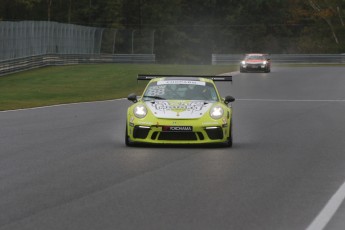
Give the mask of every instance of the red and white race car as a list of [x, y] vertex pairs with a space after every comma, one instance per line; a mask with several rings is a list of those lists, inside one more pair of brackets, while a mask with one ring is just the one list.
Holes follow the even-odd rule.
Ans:
[[252, 53], [250, 54], [246, 54], [244, 59], [241, 61], [240, 66], [240, 72], [257, 71], [262, 71], [268, 73], [271, 71], [271, 64], [270, 59], [267, 54], [256, 53]]

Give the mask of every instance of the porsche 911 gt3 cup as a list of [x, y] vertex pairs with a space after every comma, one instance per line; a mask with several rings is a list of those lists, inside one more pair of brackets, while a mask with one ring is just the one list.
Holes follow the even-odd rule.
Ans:
[[263, 71], [267, 73], [269, 73], [271, 70], [271, 64], [270, 59], [267, 54], [254, 53], [252, 54], [246, 54], [244, 59], [241, 61], [240, 66], [240, 72], [257, 71]]
[[138, 80], [150, 80], [141, 97], [134, 94], [129, 95], [127, 99], [135, 103], [128, 108], [127, 115], [125, 142], [127, 146], [138, 144], [214, 144], [224, 143], [227, 146], [232, 146], [232, 111], [231, 104], [235, 99], [231, 96], [221, 98], [214, 82], [215, 81], [232, 81], [232, 76], [200, 76], [178, 75], [138, 75]]

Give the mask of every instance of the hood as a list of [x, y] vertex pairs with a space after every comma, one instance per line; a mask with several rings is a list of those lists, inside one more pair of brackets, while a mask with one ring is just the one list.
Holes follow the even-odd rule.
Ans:
[[173, 119], [194, 119], [202, 117], [211, 107], [214, 103], [210, 102], [206, 102], [198, 100], [197, 101], [191, 100], [182, 100], [184, 101], [178, 100], [158, 100], [154, 101], [150, 101], [144, 102], [149, 110], [151, 110], [152, 114], [158, 118]]
[[249, 64], [255, 64], [262, 63], [265, 61], [261, 59], [252, 59], [254, 60], [250, 60], [244, 61]]

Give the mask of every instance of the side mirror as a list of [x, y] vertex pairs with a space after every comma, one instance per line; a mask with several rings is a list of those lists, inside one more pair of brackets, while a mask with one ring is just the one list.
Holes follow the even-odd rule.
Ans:
[[128, 100], [133, 102], [134, 103], [138, 102], [137, 101], [137, 95], [134, 93], [130, 93], [132, 94], [129, 94], [127, 98]]
[[226, 96], [224, 100], [225, 104], [229, 104], [230, 102], [234, 102], [235, 100], [235, 98], [231, 96]]

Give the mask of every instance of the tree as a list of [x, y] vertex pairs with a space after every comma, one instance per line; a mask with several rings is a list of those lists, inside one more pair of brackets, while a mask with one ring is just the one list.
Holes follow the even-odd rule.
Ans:
[[[310, 37], [312, 33], [313, 39], [306, 39], [308, 36], [304, 35], [302, 39], [313, 41], [310, 45], [311, 46], [314, 44], [316, 50], [321, 47], [324, 47], [321, 42], [326, 42], [332, 44], [327, 46], [330, 47], [337, 47], [337, 51], [340, 52], [344, 51], [344, 45], [345, 47], [344, 38], [344, 29], [345, 29], [343, 17], [344, 17], [345, 1], [341, 0], [310, 0], [306, 1], [296, 0], [290, 0], [290, 9], [292, 20], [298, 23], [308, 23], [304, 30], [304, 34], [309, 33]], [[324, 29], [325, 25], [328, 29], [320, 30], [320, 27]], [[334, 51], [336, 48], [332, 48], [330, 50]], [[302, 43], [306, 44], [303, 40]], [[330, 38], [327, 41], [327, 37]]]
[[51, 17], [51, 9], [53, 1], [54, 0], [46, 0], [47, 8], [47, 20], [50, 21]]
[[4, 0], [3, 4], [0, 4], [0, 18], [2, 18], [2, 20], [22, 20], [24, 19], [31, 20], [35, 19], [35, 15], [32, 12], [34, 8], [41, 0]]

